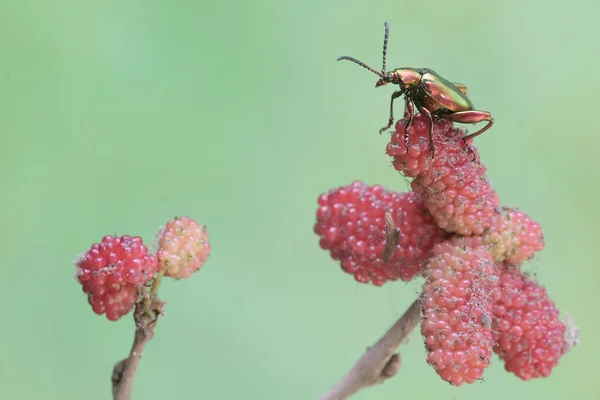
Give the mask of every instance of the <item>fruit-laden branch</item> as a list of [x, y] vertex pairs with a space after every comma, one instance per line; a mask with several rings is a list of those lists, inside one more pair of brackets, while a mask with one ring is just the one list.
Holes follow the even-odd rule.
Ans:
[[141, 237], [125, 235], [119, 236], [106, 235], [100, 243], [95, 243], [75, 260], [76, 276], [83, 289], [94, 312], [99, 315], [105, 314], [108, 320], [115, 321], [134, 310], [135, 331], [133, 344], [129, 356], [114, 366], [112, 376], [112, 386], [113, 398], [117, 400], [128, 400], [131, 395], [133, 380], [145, 346], [153, 337], [158, 317], [163, 314], [165, 303], [158, 298], [158, 291], [163, 278], [167, 277], [178, 280], [188, 278], [202, 267], [210, 254], [210, 245], [205, 227], [189, 217], [181, 216], [168, 221], [166, 225], [160, 229], [154, 237], [153, 250], [149, 252]]
[[[421, 310], [421, 304], [418, 298], [405, 313], [388, 331], [384, 336], [359, 359], [348, 373], [326, 393], [319, 399], [324, 400], [337, 400], [346, 398], [361, 389], [370, 386], [381, 383], [388, 378], [395, 375], [400, 366], [400, 356], [395, 353], [396, 349], [414, 328], [420, 320]], [[390, 213], [385, 213], [385, 234], [386, 238], [382, 258], [388, 263], [393, 257], [398, 245], [400, 232], [396, 225]]]
[[381, 383], [390, 377], [395, 375], [400, 366], [400, 356], [394, 353], [397, 348], [412, 331], [420, 321], [421, 313], [421, 304], [420, 299], [415, 300], [406, 312], [400, 318], [379, 340], [374, 346], [370, 347], [345, 376], [320, 397], [320, 400], [341, 400], [346, 398], [358, 391], [364, 388]]

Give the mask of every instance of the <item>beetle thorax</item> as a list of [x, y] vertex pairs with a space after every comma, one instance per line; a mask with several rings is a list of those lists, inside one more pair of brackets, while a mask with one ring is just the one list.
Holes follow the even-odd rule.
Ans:
[[390, 72], [391, 77], [390, 82], [391, 83], [399, 84], [404, 90], [409, 90], [414, 88], [419, 85], [421, 81], [422, 75], [418, 70], [411, 68], [400, 68]]

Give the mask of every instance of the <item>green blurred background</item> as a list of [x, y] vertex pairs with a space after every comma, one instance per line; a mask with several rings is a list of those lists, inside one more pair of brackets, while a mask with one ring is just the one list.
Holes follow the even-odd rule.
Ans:
[[106, 234], [133, 234], [149, 240], [160, 225], [176, 215], [188, 215], [208, 226], [213, 250], [208, 263], [190, 281], [166, 282], [160, 293], [169, 307], [144, 355], [135, 382], [133, 399], [188, 398], [223, 399], [314, 399], [338, 379], [412, 302], [421, 282], [387, 284], [381, 288], [359, 285], [319, 248], [313, 229], [318, 193], [360, 179], [404, 191], [408, 182], [395, 172], [384, 152], [387, 136], [376, 134], [386, 120], [392, 88], [374, 89], [376, 76], [350, 63], [336, 63], [337, 56], [351, 55], [379, 68], [385, 19], [391, 26], [388, 66], [430, 67], [449, 79], [466, 83], [476, 107], [493, 112], [497, 125], [475, 141], [504, 205], [519, 206], [543, 225], [547, 247], [528, 267], [546, 287], [563, 312], [573, 315], [581, 330], [581, 345], [567, 355], [549, 378], [525, 383], [505, 371], [496, 357], [483, 382], [458, 388], [445, 384], [426, 363], [423, 343], [417, 331], [402, 349], [403, 365], [397, 378], [359, 393], [355, 399], [435, 398], [478, 399], [600, 398], [600, 388], [595, 375], [600, 349], [593, 336], [600, 330], [597, 250], [600, 184], [598, 117], [600, 34], [597, 21], [600, 4], [593, 1], [425, 1], [337, 2], [256, 0], [251, 2], [161, 1], [1, 0], [0, 5], [0, 174], [1, 180], [0, 215], [3, 268], [0, 291], [4, 307], [0, 324], [0, 399], [105, 399], [110, 397], [109, 380], [113, 364], [128, 353], [133, 334], [131, 317], [112, 323], [94, 314], [74, 278], [73, 258]]

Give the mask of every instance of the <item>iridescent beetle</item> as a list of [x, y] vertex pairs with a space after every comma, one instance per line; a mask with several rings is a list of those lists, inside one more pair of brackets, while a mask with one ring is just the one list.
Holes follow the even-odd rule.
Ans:
[[424, 68], [399, 68], [386, 73], [386, 57], [389, 32], [389, 25], [385, 21], [385, 33], [383, 49], [383, 67], [381, 72], [375, 70], [364, 63], [352, 57], [344, 56], [337, 60], [349, 60], [367, 69], [380, 77], [376, 84], [376, 88], [390, 83], [400, 85], [400, 90], [394, 92], [391, 97], [389, 124], [380, 130], [380, 133], [391, 127], [394, 121], [393, 112], [393, 104], [395, 99], [403, 95], [405, 96], [406, 110], [408, 114], [408, 120], [404, 128], [406, 148], [408, 152], [409, 144], [408, 129], [411, 125], [415, 107], [423, 114], [429, 118], [430, 124], [429, 134], [430, 148], [433, 154], [434, 150], [433, 141], [433, 116], [461, 123], [476, 123], [484, 121], [488, 121], [487, 125], [478, 131], [462, 138], [465, 142], [483, 133], [493, 125], [494, 120], [489, 112], [475, 110], [473, 105], [467, 96], [466, 86], [459, 83], [451, 83], [430, 69]]

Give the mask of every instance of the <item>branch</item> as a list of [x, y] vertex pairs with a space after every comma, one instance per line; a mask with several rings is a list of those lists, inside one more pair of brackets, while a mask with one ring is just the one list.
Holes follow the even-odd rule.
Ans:
[[349, 372], [326, 393], [319, 398], [321, 400], [340, 400], [345, 399], [361, 389], [381, 383], [391, 376], [395, 375], [400, 366], [400, 356], [394, 353], [396, 349], [417, 325], [421, 317], [421, 304], [419, 299], [415, 300], [406, 312], [400, 318], [379, 340], [374, 346], [370, 347], [360, 359], [355, 364]]
[[113, 369], [112, 381], [113, 400], [129, 400], [131, 396], [132, 386], [137, 367], [141, 358], [145, 345], [152, 339], [158, 316], [163, 313], [164, 307], [164, 303], [159, 300], [155, 297], [151, 304], [141, 301], [137, 303], [134, 313], [134, 319], [136, 327], [133, 344], [129, 356], [116, 364]]

